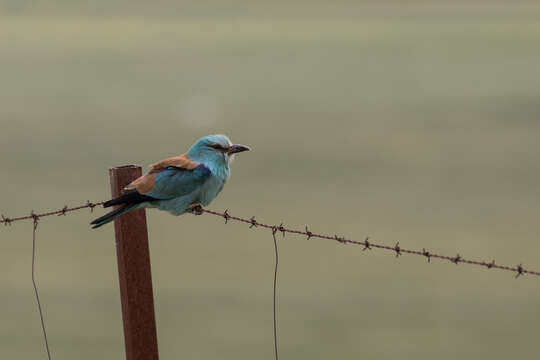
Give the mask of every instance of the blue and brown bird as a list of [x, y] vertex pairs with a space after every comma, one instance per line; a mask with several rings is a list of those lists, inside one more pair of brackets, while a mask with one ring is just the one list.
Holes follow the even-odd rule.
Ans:
[[232, 144], [228, 137], [224, 135], [211, 135], [200, 138], [184, 155], [168, 158], [151, 165], [149, 171], [126, 186], [122, 195], [104, 203], [103, 207], [118, 206], [118, 208], [91, 222], [94, 228], [100, 227], [133, 210], [144, 208], [158, 208], [177, 216], [189, 211], [194, 211], [201, 206], [207, 206], [222, 190], [230, 175], [229, 165], [235, 154], [249, 150], [246, 145]]

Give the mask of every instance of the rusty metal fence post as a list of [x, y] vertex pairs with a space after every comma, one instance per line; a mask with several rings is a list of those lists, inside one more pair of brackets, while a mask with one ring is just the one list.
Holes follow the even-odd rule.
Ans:
[[[158, 360], [158, 351], [156, 325], [155, 319], [148, 237], [145, 209], [141, 209], [127, 213], [114, 221], [115, 233], [122, 311], [126, 356], [126, 360]], [[126, 185], [142, 174], [141, 166], [129, 165], [109, 169], [112, 197], [118, 197]]]

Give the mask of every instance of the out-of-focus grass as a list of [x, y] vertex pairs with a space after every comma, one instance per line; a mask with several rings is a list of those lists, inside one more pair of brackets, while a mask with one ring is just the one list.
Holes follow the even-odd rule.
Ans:
[[[537, 9], [532, 3], [527, 17], [445, 15], [444, 8], [438, 16], [323, 17], [305, 18], [231, 18], [49, 17], [33, 15], [3, 17], [0, 22], [0, 94], [1, 212], [11, 216], [108, 197], [107, 168], [131, 162], [146, 165], [165, 156], [181, 153], [199, 136], [220, 131], [254, 150], [235, 159], [231, 181], [212, 207], [268, 221], [360, 238], [370, 235], [378, 241], [472, 257], [533, 267], [540, 262], [537, 219], [540, 172], [538, 168], [540, 25], [533, 17]], [[430, 358], [538, 356], [535, 335], [540, 294], [533, 279], [512, 280], [511, 274], [404, 257], [313, 240], [280, 238], [279, 321], [280, 350], [282, 358]], [[271, 289], [273, 254], [270, 234], [207, 216], [175, 218], [164, 213], [148, 212], [160, 350], [162, 358], [219, 359], [253, 359], [272, 355]], [[38, 277], [54, 358], [118, 358], [124, 354], [112, 227], [91, 231], [87, 222], [103, 211], [97, 208], [94, 215], [86, 212], [41, 221], [38, 234]], [[20, 223], [1, 229], [0, 284], [2, 291], [0, 351], [1, 358], [33, 359], [42, 355], [42, 340], [30, 282], [31, 225]]]

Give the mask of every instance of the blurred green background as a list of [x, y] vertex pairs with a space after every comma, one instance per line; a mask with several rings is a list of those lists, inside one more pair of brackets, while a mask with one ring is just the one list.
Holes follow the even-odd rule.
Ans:
[[[199, 136], [222, 132], [254, 149], [234, 160], [231, 180], [211, 208], [267, 221], [361, 239], [368, 235], [382, 243], [432, 251], [540, 269], [539, 217], [540, 173], [540, 3], [533, 1], [306, 1], [243, 2], [143, 1], [46, 2], [0, 1], [0, 148], [2, 172], [0, 213], [11, 216], [108, 198], [108, 167], [134, 163], [145, 166], [164, 157], [183, 153]], [[510, 273], [406, 256], [396, 259], [392, 253], [290, 236], [280, 240], [278, 312], [281, 359], [453, 359], [457, 357], [482, 359], [533, 358], [540, 355], [538, 343], [540, 289], [537, 278], [526, 276], [516, 281]], [[160, 354], [163, 359], [272, 359], [272, 303], [273, 245], [270, 233], [209, 216], [174, 217], [162, 212], [148, 211]], [[104, 210], [96, 209], [41, 220], [38, 232], [38, 280], [54, 359], [121, 359], [124, 355], [113, 226], [91, 231], [88, 222]], [[30, 278], [31, 222], [0, 228], [0, 359], [44, 359], [43, 342]]]

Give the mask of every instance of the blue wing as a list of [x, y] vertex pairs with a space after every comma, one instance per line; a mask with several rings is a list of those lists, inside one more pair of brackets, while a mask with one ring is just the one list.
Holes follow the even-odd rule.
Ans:
[[188, 169], [177, 166], [170, 166], [159, 173], [156, 177], [153, 189], [145, 195], [162, 200], [180, 197], [187, 195], [194, 191], [206, 181], [211, 176], [211, 172], [209, 168], [202, 164], [192, 169]]

